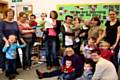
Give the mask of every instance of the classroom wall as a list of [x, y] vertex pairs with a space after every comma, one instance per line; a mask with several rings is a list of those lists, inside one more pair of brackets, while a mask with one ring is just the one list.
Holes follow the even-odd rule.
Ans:
[[56, 5], [59, 4], [84, 4], [97, 3], [114, 3], [112, 2], [116, 3], [114, 2], [118, 3], [119, 2], [120, 4], [120, 0], [33, 0], [33, 13], [38, 14], [42, 12], [45, 12], [49, 14], [50, 11], [52, 10], [56, 10]]

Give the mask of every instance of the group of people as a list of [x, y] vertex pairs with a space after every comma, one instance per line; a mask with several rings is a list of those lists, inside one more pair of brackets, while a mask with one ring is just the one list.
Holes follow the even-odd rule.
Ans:
[[[47, 69], [49, 70], [53, 67], [57, 68], [56, 69], [55, 71], [49, 72], [42, 72], [38, 69], [37, 68], [36, 72], [39, 78], [47, 78], [55, 76], [59, 76], [58, 79], [59, 80], [76, 80], [74, 79], [81, 80], [118, 80], [117, 71], [118, 73], [119, 59], [118, 54], [119, 50], [120, 34], [120, 22], [118, 18], [117, 20], [117, 14], [118, 14], [115, 10], [111, 10], [109, 13], [109, 19], [106, 20], [105, 27], [101, 26], [101, 22], [99, 17], [96, 16], [94, 17], [90, 20], [82, 20], [77, 16], [74, 17], [70, 15], [66, 15], [63, 23], [60, 23], [59, 20], [57, 20], [58, 15], [56, 11], [55, 12], [53, 11], [50, 12], [50, 17], [52, 21], [51, 24], [52, 27], [46, 27], [47, 22], [48, 21], [44, 19], [43, 22], [42, 26], [43, 26], [42, 30], [44, 31], [45, 35], [46, 58], [47, 60]], [[64, 48], [65, 50], [62, 56], [61, 63], [58, 62], [58, 55], [59, 55], [61, 51], [60, 47]], [[61, 38], [62, 46], [60, 44], [59, 34], [62, 34], [62, 40]], [[62, 66], [59, 65], [63, 64], [62, 65]], [[60, 64], [55, 64], [58, 63]]]
[[[42, 72], [37, 69], [36, 72], [39, 78], [43, 78], [47, 77], [47, 78], [55, 76], [59, 76], [57, 80], [118, 80], [118, 79], [117, 73], [119, 64], [118, 54], [119, 50], [120, 34], [120, 22], [117, 18], [117, 13], [114, 9], [109, 12], [109, 20], [106, 20], [105, 27], [102, 27], [101, 24], [100, 18], [96, 16], [94, 17], [90, 20], [81, 20], [81, 18], [77, 16], [66, 15], [64, 22], [62, 22], [56, 18], [58, 18], [58, 13], [54, 10], [50, 12], [50, 16], [48, 19], [46, 13], [42, 13], [41, 16], [41, 20], [35, 21], [36, 17], [37, 16], [33, 15], [28, 16], [25, 12], [21, 12], [20, 11], [19, 16], [17, 21], [14, 21], [14, 17], [15, 13], [13, 9], [9, 9], [5, 11], [5, 18], [0, 23], [0, 68], [7, 74], [5, 74], [9, 79], [13, 79], [18, 73], [16, 69], [21, 66], [18, 50], [17, 48], [21, 48], [23, 57], [22, 58], [22, 68], [25, 70], [30, 70], [31, 66], [31, 54], [33, 45], [36, 40], [36, 28], [40, 26], [40, 29], [43, 33], [42, 37], [44, 41], [45, 46], [47, 70], [51, 70], [52, 66], [56, 68], [56, 70], [51, 72]], [[61, 52], [61, 47], [65, 49], [62, 54], [61, 63], [58, 62], [60, 62], [58, 56], [60, 56]], [[58, 36], [62, 33], [62, 39]]]
[[[15, 78], [15, 76], [19, 74], [16, 69], [21, 67], [25, 70], [29, 70], [31, 67], [31, 57], [32, 47], [34, 43], [35, 39], [34, 41], [35, 29], [34, 30], [33, 26], [37, 26], [37, 22], [36, 24], [34, 22], [28, 21], [28, 16], [25, 12], [21, 12], [19, 13], [19, 17], [17, 21], [14, 20], [14, 16], [15, 14], [14, 10], [10, 9], [6, 10], [4, 15], [5, 17], [0, 23], [0, 67], [3, 72], [5, 71], [5, 76], [7, 76], [10, 80], [14, 78]], [[18, 48], [21, 48], [22, 50], [23, 55], [22, 58], [22, 65], [21, 63], [19, 55]], [[35, 18], [35, 16], [33, 15], [29, 16], [32, 18]], [[34, 23], [35, 24], [30, 25], [30, 23]]]

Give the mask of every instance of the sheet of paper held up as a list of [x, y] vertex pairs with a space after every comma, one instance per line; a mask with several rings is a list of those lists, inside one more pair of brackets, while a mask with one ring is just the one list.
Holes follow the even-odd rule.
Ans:
[[53, 23], [52, 19], [48, 18], [47, 20], [46, 18], [45, 27], [46, 28], [53, 28], [52, 22]]

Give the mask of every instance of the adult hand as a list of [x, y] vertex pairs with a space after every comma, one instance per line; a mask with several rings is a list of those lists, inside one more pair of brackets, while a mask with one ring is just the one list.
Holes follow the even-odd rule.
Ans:
[[115, 50], [113, 49], [115, 49], [117, 45], [115, 44], [113, 45], [112, 45], [111, 49]]

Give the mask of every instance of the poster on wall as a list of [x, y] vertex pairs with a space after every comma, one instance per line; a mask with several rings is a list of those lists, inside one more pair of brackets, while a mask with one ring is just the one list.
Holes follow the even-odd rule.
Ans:
[[16, 10], [17, 14], [17, 16], [18, 16], [20, 12], [24, 12], [28, 14], [29, 15], [31, 15], [33, 10], [32, 9], [32, 5], [17, 5], [16, 8], [17, 12]]
[[100, 17], [102, 24], [104, 24], [105, 20], [110, 18], [108, 16], [110, 10], [116, 10], [118, 13], [118, 18], [120, 18], [120, 3], [116, 3], [114, 4], [59, 4], [55, 7], [57, 7], [57, 10], [59, 15], [58, 19], [59, 17], [59, 20], [64, 20], [66, 15], [72, 15], [73, 17], [78, 16], [82, 19], [90, 19], [94, 16], [96, 16]]

